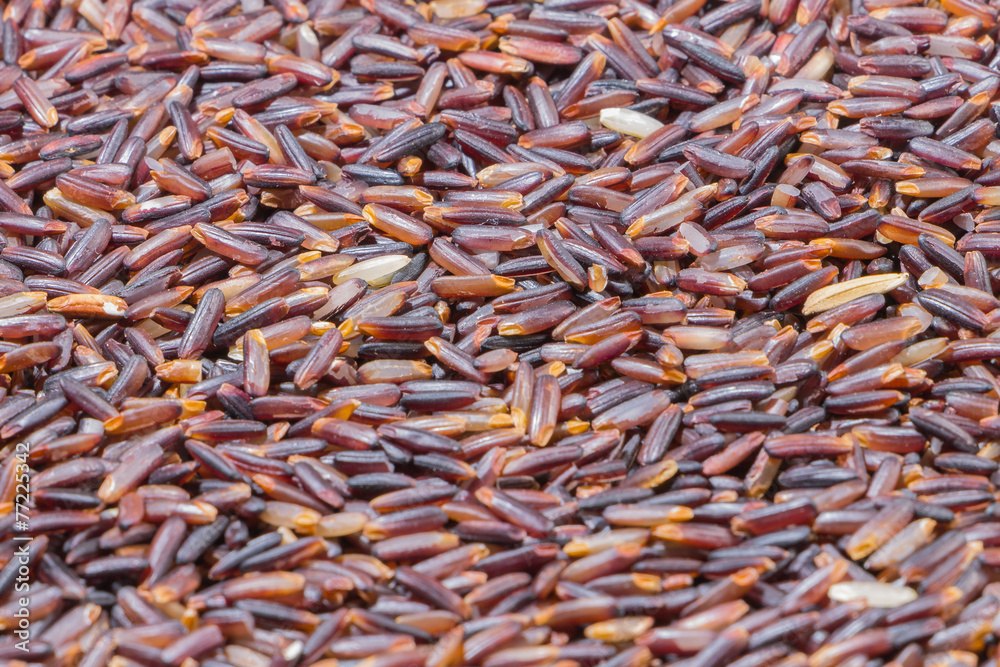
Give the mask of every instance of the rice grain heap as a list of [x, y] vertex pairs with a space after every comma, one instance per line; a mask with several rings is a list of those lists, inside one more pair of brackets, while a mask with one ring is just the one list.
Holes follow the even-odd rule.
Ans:
[[[9, 0], [0, 34], [0, 663], [14, 667], [659, 667], [970, 667], [1000, 660], [1000, 367], [1000, 57], [997, 0], [662, 0], [429, 1], [256, 0]], [[30, 643], [14, 635], [29, 610]]]

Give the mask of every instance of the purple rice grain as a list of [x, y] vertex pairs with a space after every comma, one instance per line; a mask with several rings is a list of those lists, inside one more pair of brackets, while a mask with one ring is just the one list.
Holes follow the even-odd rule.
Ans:
[[[0, 657], [40, 664], [312, 664], [366, 659], [374, 665], [694, 664], [975, 664], [992, 660], [999, 542], [993, 507], [997, 452], [997, 222], [995, 9], [973, 0], [909, 4], [681, 0], [670, 6], [565, 1], [500, 5], [446, 0], [413, 7], [386, 0], [330, 7], [287, 0], [249, 10], [234, 2], [63, 7], [48, 14], [19, 0], [4, 15], [0, 77], [0, 438], [0, 507], [17, 504], [18, 442], [28, 445], [29, 529], [0, 519], [2, 536], [32, 535], [30, 619], [41, 627], [27, 655], [3, 639]], [[13, 628], [15, 554], [0, 552], [0, 628]]]

